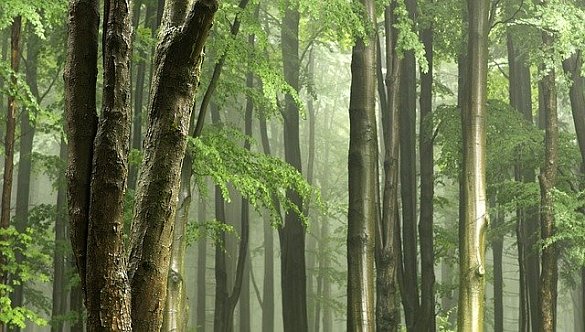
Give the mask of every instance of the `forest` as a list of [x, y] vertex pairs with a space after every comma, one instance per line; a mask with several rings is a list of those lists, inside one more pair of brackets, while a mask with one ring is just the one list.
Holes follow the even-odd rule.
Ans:
[[0, 5], [0, 172], [2, 176], [0, 211], [0, 332], [166, 331], [265, 332], [405, 331], [412, 332], [585, 331], [585, 66], [585, 1], [569, 0], [1, 0]]

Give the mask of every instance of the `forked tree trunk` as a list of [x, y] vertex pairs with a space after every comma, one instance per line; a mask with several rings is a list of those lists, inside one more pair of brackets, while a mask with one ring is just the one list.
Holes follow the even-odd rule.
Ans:
[[486, 201], [486, 171], [485, 167], [486, 129], [485, 121], [486, 113], [486, 99], [488, 44], [488, 17], [490, 1], [486, 0], [467, 0], [469, 24], [467, 80], [462, 106], [463, 162], [461, 190], [460, 195], [459, 247], [460, 263], [458, 319], [458, 330], [465, 332], [482, 332], [484, 327], [484, 301], [486, 264], [485, 259], [485, 238], [488, 219]]
[[[349, 195], [348, 218], [347, 259], [348, 275], [347, 294], [347, 331], [376, 331], [374, 284], [375, 277], [374, 270], [374, 256], [376, 229], [378, 214], [377, 193], [376, 195], [378, 152], [376, 116], [375, 108], [376, 70], [375, 33], [358, 39], [352, 51], [351, 73], [352, 73], [349, 112], [350, 122], [350, 138], [348, 160], [348, 173]], [[376, 19], [374, 1], [370, 0], [354, 1], [364, 6], [368, 24], [373, 24]]]
[[395, 236], [398, 231], [399, 214], [398, 197], [400, 143], [400, 130], [399, 101], [401, 77], [400, 77], [402, 61], [397, 52], [397, 31], [393, 26], [395, 20], [394, 9], [398, 2], [394, 1], [385, 9], [386, 53], [387, 70], [385, 79], [386, 85], [386, 91], [387, 109], [382, 110], [382, 122], [385, 152], [384, 159], [384, 182], [382, 202], [382, 218], [377, 221], [376, 234], [376, 329], [381, 332], [385, 331], [394, 332], [398, 331], [400, 322], [400, 309], [397, 305], [397, 300], [400, 296], [397, 281], [399, 251]]

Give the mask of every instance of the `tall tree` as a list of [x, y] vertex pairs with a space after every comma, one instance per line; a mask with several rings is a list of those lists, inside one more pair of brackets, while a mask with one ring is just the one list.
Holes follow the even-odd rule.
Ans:
[[[347, 331], [372, 331], [376, 330], [374, 316], [374, 267], [375, 229], [378, 216], [377, 193], [376, 195], [378, 153], [376, 115], [375, 111], [376, 67], [375, 34], [370, 34], [358, 37], [352, 51], [352, 60], [351, 69], [352, 73], [349, 112], [350, 120], [350, 138], [348, 160], [348, 173], [349, 195], [348, 218], [347, 257], [348, 262], [347, 307]], [[374, 1], [370, 0], [354, 1], [364, 7], [365, 20], [369, 26], [376, 20]]]
[[434, 170], [433, 135], [429, 119], [432, 114], [433, 61], [433, 27], [431, 21], [421, 32], [421, 37], [428, 66], [427, 72], [421, 71], [421, 85], [420, 100], [419, 147], [420, 169], [420, 207], [419, 226], [421, 265], [421, 289], [420, 314], [416, 324], [416, 330], [421, 332], [428, 331], [432, 332], [436, 330], [435, 315], [435, 299], [434, 286], [435, 282], [434, 265], [434, 228], [433, 224], [434, 198]]
[[[281, 249], [281, 277], [283, 324], [285, 332], [290, 331], [301, 332], [308, 331], [306, 284], [305, 245], [305, 229], [300, 217], [292, 211], [286, 213], [283, 226], [279, 230], [279, 234]], [[299, 80], [300, 63], [299, 52], [299, 32], [300, 14], [291, 1], [286, 0], [281, 32], [281, 47], [283, 62], [284, 79], [294, 89], [298, 91], [300, 87]], [[285, 161], [302, 173], [299, 132], [299, 109], [291, 93], [286, 93], [283, 116], [284, 120], [284, 139]], [[286, 197], [302, 211], [302, 201], [299, 193], [293, 190], [287, 190]]]
[[[544, 75], [541, 81], [542, 102], [544, 117], [545, 133], [544, 162], [539, 175], [541, 206], [540, 214], [541, 240], [546, 241], [554, 235], [555, 228], [554, 205], [552, 194], [556, 179], [558, 156], [558, 136], [557, 97], [554, 68], [548, 68], [543, 64]], [[558, 268], [558, 255], [556, 245], [553, 243], [542, 248], [541, 259], [540, 290], [538, 300], [540, 315], [539, 331], [546, 332], [556, 331], [556, 315]], [[553, 35], [549, 32], [543, 29], [542, 36], [543, 49], [550, 49], [553, 43]], [[540, 0], [541, 6], [546, 6], [548, 1]]]
[[[196, 323], [195, 325], [198, 331], [204, 332], [206, 328], [206, 290], [207, 252], [207, 236], [205, 236], [198, 240], [197, 256], [198, 254], [197, 263], [197, 279], [196, 288], [197, 292], [196, 301]], [[207, 217], [207, 208], [206, 201], [200, 196], [198, 207], [198, 214], [197, 218], [199, 223], [205, 222]]]
[[382, 118], [384, 135], [384, 184], [382, 202], [382, 214], [381, 219], [377, 220], [376, 235], [376, 302], [376, 326], [378, 331], [398, 331], [400, 319], [400, 308], [396, 305], [399, 294], [397, 282], [399, 248], [396, 239], [396, 235], [399, 230], [399, 217], [398, 194], [400, 143], [400, 125], [401, 119], [399, 111], [400, 79], [402, 61], [399, 56], [397, 50], [398, 30], [394, 28], [395, 18], [394, 9], [398, 2], [392, 1], [385, 11], [386, 51], [387, 70], [385, 81], [387, 90], [383, 93], [386, 97], [386, 108], [382, 112]]
[[468, 32], [468, 48], [467, 79], [462, 107], [463, 160], [462, 179], [460, 198], [459, 243], [459, 264], [460, 268], [459, 285], [458, 330], [468, 332], [483, 332], [484, 316], [484, 296], [486, 264], [485, 259], [485, 238], [488, 219], [486, 201], [486, 176], [485, 167], [486, 127], [485, 123], [486, 111], [487, 64], [488, 50], [488, 32], [489, 28], [488, 15], [491, 1], [485, 0], [467, 0], [469, 25]]

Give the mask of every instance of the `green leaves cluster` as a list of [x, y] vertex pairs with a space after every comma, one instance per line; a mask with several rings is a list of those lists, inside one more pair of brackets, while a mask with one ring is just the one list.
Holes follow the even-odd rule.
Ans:
[[221, 189], [223, 195], [229, 202], [230, 196], [228, 182], [257, 210], [267, 209], [274, 223], [279, 225], [282, 221], [281, 213], [278, 208], [278, 202], [282, 205], [284, 211], [298, 214], [306, 224], [307, 219], [296, 204], [290, 201], [286, 196], [286, 190], [296, 191], [306, 203], [315, 198], [319, 203], [319, 197], [315, 191], [297, 170], [280, 159], [259, 153], [251, 152], [243, 148], [241, 142], [252, 139], [243, 135], [237, 130], [224, 127], [211, 127], [198, 139], [190, 139], [189, 144], [189, 150], [195, 158], [193, 168], [197, 180], [201, 182], [204, 177], [210, 177]]

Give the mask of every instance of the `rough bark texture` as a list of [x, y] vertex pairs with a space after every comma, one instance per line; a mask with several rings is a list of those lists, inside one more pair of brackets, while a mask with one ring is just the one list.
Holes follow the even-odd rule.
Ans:
[[66, 66], [64, 71], [65, 89], [66, 129], [69, 145], [67, 177], [68, 183], [68, 201], [71, 242], [77, 268], [81, 282], [81, 289], [85, 296], [86, 277], [87, 233], [89, 216], [90, 184], [93, 155], [93, 144], [97, 129], [96, 92], [99, 14], [97, 0], [71, 0], [69, 10], [67, 57]]
[[161, 327], [166, 291], [170, 252], [181, 168], [185, 152], [191, 108], [194, 94], [199, 82], [200, 66], [203, 59], [203, 48], [213, 21], [214, 15], [218, 8], [218, 0], [198, 0], [188, 12], [176, 2], [167, 2], [165, 9], [165, 22], [155, 56], [151, 101], [149, 107], [149, 123], [144, 146], [145, 152], [140, 174], [136, 196], [135, 214], [131, 238], [132, 245], [129, 270], [132, 290], [132, 328], [137, 331], [159, 331]]
[[[400, 186], [402, 209], [402, 284], [400, 288], [402, 302], [404, 308], [407, 331], [414, 331], [415, 323], [420, 320], [419, 311], [419, 297], [417, 264], [417, 208], [416, 153], [416, 63], [413, 51], [407, 51], [404, 55], [401, 68], [399, 103], [400, 131]], [[414, 20], [416, 9], [416, 0], [405, 0], [409, 17]]]
[[87, 239], [86, 304], [88, 314], [87, 331], [131, 331], [130, 310], [130, 291], [128, 278], [126, 272], [126, 253], [124, 243], [124, 197], [126, 188], [128, 171], [128, 155], [131, 117], [130, 100], [130, 50], [131, 34], [129, 1], [125, 0], [111, 0], [104, 3], [104, 54], [103, 58], [104, 78], [103, 104], [102, 115], [99, 121], [95, 142], [90, 199], [90, 210]]
[[[540, 213], [541, 223], [541, 239], [545, 241], [553, 236], [555, 231], [552, 190], [555, 185], [557, 169], [558, 151], [558, 130], [557, 107], [557, 98], [554, 69], [550, 69], [542, 79], [542, 85], [545, 131], [545, 145], [544, 164], [539, 177], [541, 196], [541, 209]], [[557, 261], [558, 255], [555, 243], [542, 248], [541, 259], [540, 290], [538, 299], [541, 318], [539, 331], [544, 332], [556, 331], [556, 315], [558, 268]], [[550, 47], [553, 41], [551, 35], [544, 31], [542, 35], [544, 48]], [[544, 4], [545, 0], [540, 2]]]
[[[305, 247], [305, 229], [300, 217], [290, 210], [285, 216], [284, 224], [279, 230], [281, 250], [281, 277], [283, 324], [285, 332], [303, 332], [308, 330], [306, 284]], [[299, 91], [299, 72], [300, 68], [299, 53], [299, 26], [300, 14], [296, 9], [286, 8], [284, 15], [281, 33], [281, 43], [283, 62], [284, 78], [291, 87]], [[284, 121], [284, 139], [285, 161], [302, 173], [299, 139], [299, 110], [292, 96], [288, 93], [285, 98]], [[302, 211], [302, 201], [298, 193], [292, 190], [287, 190], [286, 197]], [[292, 6], [288, 0], [286, 6]]]
[[460, 261], [458, 320], [458, 331], [471, 332], [482, 332], [484, 327], [485, 257], [485, 238], [488, 221], [486, 198], [485, 154], [486, 140], [485, 131], [487, 70], [488, 18], [490, 2], [486, 0], [468, 0], [469, 24], [467, 82], [462, 107], [463, 159], [462, 179], [460, 197], [459, 245]]
[[[352, 74], [349, 111], [350, 121], [350, 138], [348, 160], [348, 175], [349, 193], [347, 255], [348, 263], [347, 308], [347, 331], [372, 331], [376, 329], [374, 301], [374, 268], [375, 228], [378, 216], [378, 208], [376, 190], [376, 180], [378, 156], [377, 131], [375, 108], [376, 74], [376, 56], [374, 35], [368, 36], [366, 40], [358, 38], [352, 52], [352, 59], [351, 70]], [[355, 1], [365, 6], [368, 21], [373, 22], [375, 18], [375, 11], [374, 2], [370, 0]]]
[[384, 181], [382, 209], [382, 217], [377, 226], [376, 233], [376, 323], [377, 331], [398, 331], [400, 320], [400, 309], [396, 304], [396, 300], [400, 297], [397, 283], [397, 268], [399, 252], [395, 241], [396, 227], [399, 221], [398, 188], [400, 133], [400, 125], [399, 106], [401, 62], [396, 51], [397, 30], [392, 27], [394, 20], [394, 7], [397, 3], [393, 1], [385, 10], [386, 48], [386, 55], [387, 71], [385, 80], [386, 86], [387, 109], [382, 110], [382, 118], [384, 134], [384, 146], [385, 150], [384, 163]]
[[436, 330], [435, 313], [435, 298], [434, 287], [435, 283], [434, 262], [434, 250], [433, 215], [434, 207], [433, 203], [434, 197], [434, 160], [432, 130], [429, 120], [432, 112], [433, 59], [433, 34], [432, 25], [421, 32], [421, 38], [425, 49], [428, 66], [428, 72], [424, 74], [421, 70], [420, 117], [419, 132], [420, 138], [419, 142], [420, 168], [420, 215], [419, 226], [421, 265], [421, 302], [420, 313], [415, 325], [416, 331], [425, 332], [432, 332]]

